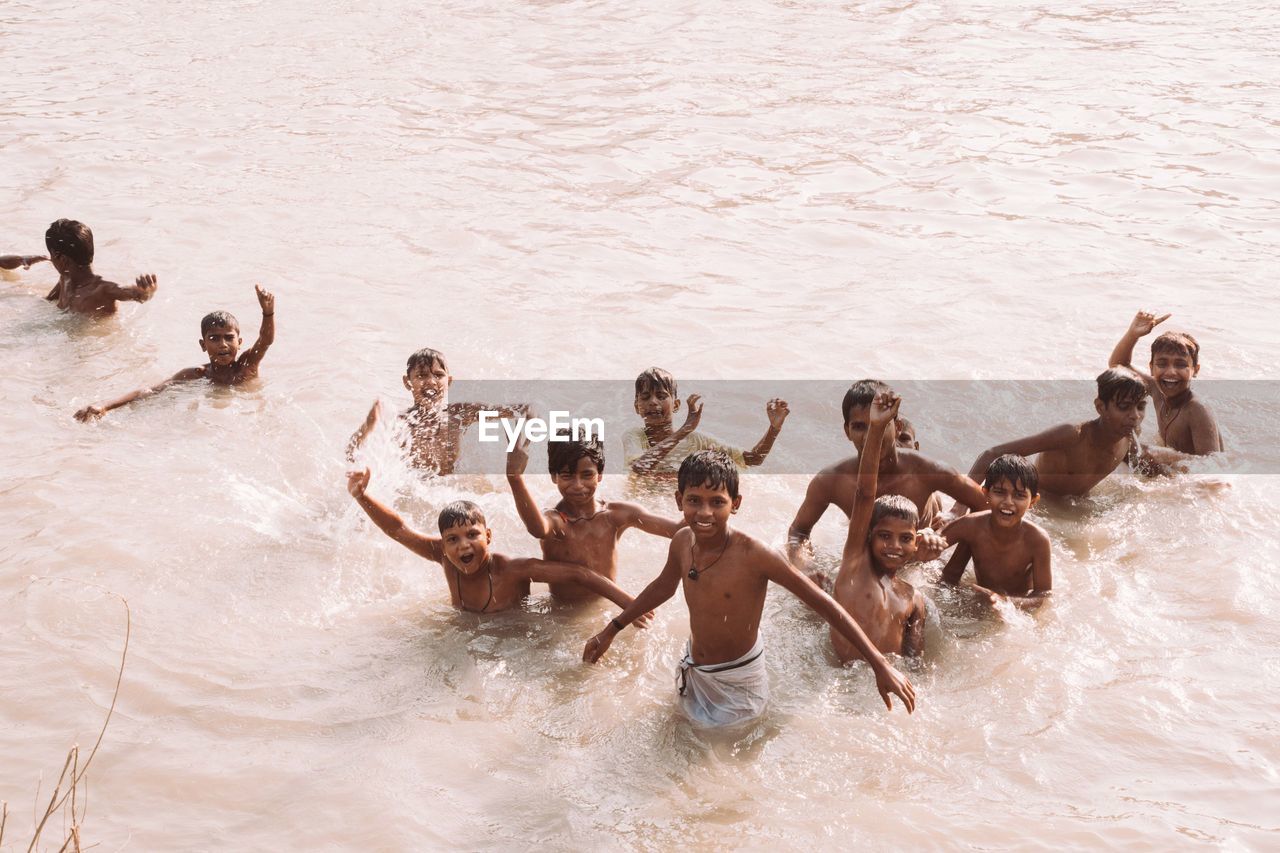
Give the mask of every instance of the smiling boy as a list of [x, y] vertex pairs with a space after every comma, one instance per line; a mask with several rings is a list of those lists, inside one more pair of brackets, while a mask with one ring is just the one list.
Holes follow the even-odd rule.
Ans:
[[116, 408], [153, 395], [173, 385], [205, 378], [216, 385], [235, 386], [259, 376], [259, 363], [274, 340], [274, 295], [255, 284], [255, 290], [262, 312], [262, 319], [258, 338], [248, 351], [239, 355], [239, 348], [243, 343], [238, 322], [234, 316], [224, 311], [211, 312], [202, 319], [200, 347], [210, 357], [207, 365], [185, 369], [158, 384], [137, 390], [100, 406], [90, 405], [76, 412], [76, 420], [85, 421], [97, 419]]
[[[438, 516], [439, 537], [423, 534], [407, 526], [398, 514], [366, 493], [372, 475], [366, 470], [348, 472], [348, 491], [369, 517], [385, 534], [411, 551], [442, 566], [453, 607], [471, 612], [494, 613], [514, 608], [530, 593], [530, 582], [576, 584], [625, 608], [634, 600], [608, 579], [581, 566], [530, 558], [509, 557], [490, 550], [492, 534], [479, 507], [468, 501], [456, 501], [445, 506]], [[641, 627], [648, 626], [646, 618], [641, 620]]]
[[[1224, 446], [1212, 411], [1191, 392], [1191, 382], [1200, 370], [1198, 343], [1190, 334], [1179, 332], [1165, 332], [1152, 341], [1149, 375], [1136, 371], [1146, 384], [1150, 395], [1156, 404], [1157, 424], [1160, 440], [1165, 447], [1190, 455], [1205, 455], [1223, 450]], [[1111, 354], [1109, 361], [1112, 367], [1122, 366], [1132, 369], [1133, 350], [1138, 340], [1172, 315], [1166, 314], [1158, 318], [1150, 313], [1139, 311]]]
[[942, 531], [949, 544], [956, 547], [942, 574], [943, 583], [958, 585], [971, 558], [975, 573], [974, 589], [992, 604], [1004, 600], [1024, 609], [1037, 608], [1050, 594], [1052, 586], [1050, 538], [1041, 527], [1025, 519], [1026, 512], [1039, 501], [1039, 476], [1035, 466], [1022, 456], [1007, 454], [996, 458], [987, 469], [982, 488], [989, 501], [989, 510], [968, 515], [952, 522]]
[[157, 287], [156, 277], [151, 274], [138, 276], [134, 286], [124, 286], [104, 279], [92, 271], [94, 245], [92, 232], [85, 224], [73, 220], [61, 219], [52, 223], [47, 230], [45, 238], [48, 256], [30, 255], [9, 255], [0, 257], [0, 269], [29, 268], [31, 264], [49, 260], [59, 275], [59, 280], [45, 298], [57, 304], [60, 309], [81, 315], [101, 316], [115, 314], [118, 301], [145, 302], [153, 296]]
[[[528, 464], [528, 438], [519, 441], [507, 455], [507, 476], [518, 512], [529, 533], [540, 541], [544, 559], [580, 565], [613, 581], [617, 580], [617, 544], [623, 532], [632, 528], [670, 539], [683, 523], [680, 519], [661, 518], [635, 503], [602, 500], [596, 496], [605, 463], [602, 443], [595, 437], [583, 440], [557, 436], [548, 442], [548, 471], [562, 498], [553, 509], [540, 511], [522, 476]], [[551, 594], [561, 600], [578, 601], [594, 596], [592, 592], [578, 584], [552, 583]]]
[[816, 612], [863, 654], [875, 673], [877, 688], [889, 709], [893, 707], [889, 694], [899, 695], [910, 713], [916, 701], [911, 683], [884, 660], [848, 613], [772, 548], [729, 526], [730, 517], [741, 505], [736, 464], [726, 453], [702, 450], [687, 457], [679, 467], [676, 503], [689, 527], [675, 533], [663, 571], [636, 597], [635, 601], [585, 644], [583, 659], [588, 662], [598, 662], [619, 632], [639, 615], [651, 611], [670, 599], [681, 585], [688, 608], [691, 634], [680, 668], [679, 687], [681, 706], [693, 721], [708, 725], [730, 725], [744, 722], [762, 714], [768, 698], [768, 682], [759, 630], [769, 582], [780, 584]]
[[[500, 417], [509, 418], [527, 416], [529, 412], [528, 404], [486, 404], [465, 402], [451, 403], [447, 397], [453, 381], [443, 353], [430, 348], [423, 348], [409, 356], [402, 383], [412, 396], [413, 405], [397, 417], [408, 429], [408, 448], [410, 462], [413, 466], [444, 475], [453, 474], [461, 449], [461, 439], [466, 430], [476, 422], [482, 411], [497, 412]], [[381, 418], [381, 400], [376, 400], [369, 411], [365, 421], [350, 438], [347, 448], [347, 461], [354, 461], [355, 454]]]

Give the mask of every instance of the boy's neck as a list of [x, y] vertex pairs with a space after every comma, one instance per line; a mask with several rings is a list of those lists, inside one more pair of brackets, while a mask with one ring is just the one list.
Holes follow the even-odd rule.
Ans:
[[694, 536], [693, 548], [696, 555], [713, 555], [723, 551], [727, 545], [731, 531], [727, 523], [724, 528], [705, 537]]
[[1190, 387], [1172, 397], [1162, 397], [1164, 408], [1169, 409], [1178, 409], [1186, 405], [1192, 399], [1193, 393]]
[[1025, 519], [1019, 518], [1018, 523], [1007, 528], [997, 524], [995, 520], [995, 511], [991, 510], [987, 520], [989, 532], [994, 540], [1002, 544], [1009, 544], [1018, 538], [1020, 534], [1020, 528], [1025, 523]]
[[91, 266], [80, 266], [67, 271], [64, 275], [66, 282], [73, 287], [95, 280], [97, 277], [93, 272]]
[[593, 494], [589, 497], [579, 501], [574, 501], [564, 496], [555, 509], [569, 520], [577, 520], [590, 517], [596, 514], [604, 502]]

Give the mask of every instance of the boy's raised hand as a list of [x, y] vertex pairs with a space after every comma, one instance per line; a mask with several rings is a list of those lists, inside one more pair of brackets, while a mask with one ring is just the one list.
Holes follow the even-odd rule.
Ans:
[[1154, 327], [1162, 323], [1171, 317], [1171, 314], [1166, 314], [1157, 318], [1154, 314], [1142, 311], [1138, 311], [1130, 325], [1130, 333], [1138, 337], [1144, 336], [1152, 332]]
[[157, 288], [157, 277], [153, 274], [145, 274], [137, 277], [135, 283], [142, 301], [147, 301], [153, 296]]
[[687, 400], [687, 413], [685, 422], [682, 428], [688, 432], [695, 430], [700, 422], [703, 406], [700, 395], [696, 394], [691, 394]]
[[882, 392], [876, 396], [872, 404], [869, 417], [870, 425], [877, 426], [885, 425], [893, 421], [897, 416], [901, 400], [900, 396], [892, 392]]
[[507, 476], [518, 476], [523, 474], [527, 467], [529, 457], [527, 451], [531, 440], [526, 436], [522, 436], [507, 453], [506, 472]]
[[359, 498], [364, 494], [371, 479], [371, 470], [367, 467], [363, 470], [357, 470], [349, 471], [347, 475], [348, 482], [347, 486], [349, 492], [353, 498]]
[[768, 401], [766, 405], [766, 411], [770, 426], [773, 430], [780, 430], [785, 420], [789, 414], [789, 410], [787, 402], [779, 398], [775, 398]]
[[255, 288], [256, 294], [264, 315], [274, 314], [274, 296], [271, 292], [267, 291], [259, 284], [255, 284]]

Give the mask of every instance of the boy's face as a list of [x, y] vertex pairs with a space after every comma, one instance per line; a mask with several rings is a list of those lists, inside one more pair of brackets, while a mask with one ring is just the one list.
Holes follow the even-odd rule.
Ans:
[[635, 399], [635, 411], [643, 418], [646, 425], [653, 425], [670, 424], [673, 414], [680, 408], [680, 401], [665, 388], [659, 387], [649, 387], [637, 393]]
[[892, 575], [913, 559], [917, 551], [917, 532], [909, 520], [900, 517], [886, 516], [879, 521], [868, 535], [873, 564], [877, 570], [885, 574]]
[[478, 571], [485, 563], [492, 536], [491, 531], [483, 522], [449, 527], [441, 533], [444, 555], [461, 573], [469, 575]]
[[452, 382], [452, 378], [442, 363], [434, 361], [429, 364], [416, 364], [403, 378], [403, 385], [411, 393], [415, 406], [430, 406], [439, 404], [447, 400], [447, 391]]
[[1012, 483], [1008, 478], [1002, 478], [989, 487], [984, 486], [983, 491], [987, 498], [992, 520], [999, 527], [1016, 527], [1028, 510], [1038, 502], [1040, 496], [1031, 494], [1025, 485]]
[[1136, 399], [1115, 399], [1105, 404], [1099, 399], [1095, 399], [1095, 407], [1105, 428], [1112, 434], [1118, 437], [1128, 435], [1136, 430], [1141, 424], [1145, 414], [1148, 398], [1144, 396]]
[[[846, 435], [861, 455], [870, 423], [870, 406], [869, 406], [855, 407], [851, 408], [845, 424]], [[894, 444], [897, 439], [897, 426], [896, 422], [886, 429], [881, 449], [881, 455], [885, 455]]]
[[737, 511], [741, 503], [741, 496], [731, 497], [726, 487], [722, 486], [715, 488], [705, 485], [698, 485], [676, 492], [676, 502], [690, 528], [696, 537], [701, 538], [714, 537], [725, 533], [731, 514]]
[[204, 333], [200, 342], [201, 349], [209, 356], [211, 364], [218, 366], [226, 366], [235, 362], [240, 347], [242, 343], [238, 326], [233, 325], [214, 326]]
[[577, 461], [572, 469], [563, 469], [552, 477], [562, 497], [574, 503], [585, 503], [593, 500], [599, 484], [600, 473], [594, 460], [584, 455]]
[[1161, 352], [1152, 356], [1150, 364], [1150, 374], [1155, 380], [1160, 391], [1165, 398], [1176, 397], [1189, 389], [1191, 379], [1198, 374], [1199, 365], [1194, 363], [1189, 355], [1173, 352]]

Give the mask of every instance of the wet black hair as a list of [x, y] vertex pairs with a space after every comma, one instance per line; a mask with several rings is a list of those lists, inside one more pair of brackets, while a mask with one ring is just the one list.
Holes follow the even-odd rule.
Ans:
[[847, 424], [851, 410], [855, 408], [870, 407], [875, 398], [882, 393], [891, 391], [890, 386], [880, 380], [864, 379], [852, 384], [845, 394], [842, 403], [842, 409], [843, 423]]
[[725, 488], [731, 498], [737, 498], [739, 494], [739, 483], [738, 468], [727, 453], [717, 450], [704, 450], [690, 454], [682, 461], [677, 477], [678, 489], [682, 492], [690, 487], [701, 486], [713, 489]]
[[1033, 496], [1038, 495], [1038, 471], [1030, 461], [1021, 455], [1013, 454], [1005, 454], [995, 459], [989, 466], [982, 484], [984, 488], [990, 488], [1001, 481], [1007, 479], [1015, 489], [1021, 487], [1030, 492]]
[[1146, 385], [1140, 376], [1130, 368], [1120, 366], [1107, 369], [1097, 377], [1097, 397], [1104, 405], [1114, 402], [1135, 402], [1146, 397], [1148, 393]]
[[438, 526], [441, 533], [453, 527], [466, 526], [476, 524], [485, 525], [486, 521], [483, 513], [478, 505], [470, 501], [459, 500], [450, 503], [441, 510], [438, 517]]
[[46, 247], [50, 255], [59, 254], [67, 257], [80, 266], [90, 266], [94, 256], [94, 245], [92, 232], [87, 226], [80, 222], [68, 219], [58, 219], [48, 227], [45, 237]]
[[548, 441], [548, 465], [549, 473], [554, 476], [563, 471], [574, 471], [581, 458], [590, 458], [595, 464], [598, 472], [603, 474], [605, 466], [604, 448], [600, 439], [593, 435], [585, 440], [573, 439], [562, 433]]
[[635, 381], [635, 393], [637, 397], [645, 391], [656, 390], [665, 390], [673, 397], [677, 396], [677, 383], [673, 376], [667, 371], [657, 367], [652, 367], [639, 374]]
[[233, 327], [239, 330], [239, 325], [237, 320], [231, 313], [224, 311], [214, 311], [204, 316], [201, 321], [201, 332], [202, 336], [206, 334], [213, 328], [228, 328]]
[[420, 366], [429, 368], [438, 363], [447, 373], [448, 369], [446, 360], [443, 354], [437, 350], [430, 348], [423, 348], [409, 355], [407, 362], [406, 373], [412, 372], [414, 368]]
[[877, 498], [874, 504], [869, 529], [874, 529], [877, 524], [885, 518], [898, 518], [908, 521], [914, 528], [919, 526], [919, 514], [916, 505], [909, 499], [901, 495], [884, 495]]
[[1165, 332], [1152, 341], [1151, 348], [1151, 359], [1153, 363], [1157, 353], [1171, 353], [1186, 356], [1191, 359], [1193, 366], [1198, 366], [1198, 359], [1200, 347], [1197, 341], [1190, 334], [1183, 332]]

